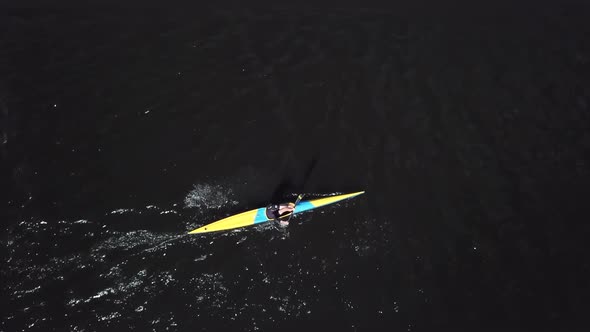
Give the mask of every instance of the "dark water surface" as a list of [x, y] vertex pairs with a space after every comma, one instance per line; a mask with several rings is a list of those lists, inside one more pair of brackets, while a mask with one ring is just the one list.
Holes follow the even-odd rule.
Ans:
[[[590, 264], [588, 251], [590, 179], [590, 28], [586, 6], [554, 6], [524, 10], [420, 15], [368, 8], [219, 10], [128, 10], [117, 9], [5, 10], [0, 12], [0, 149], [2, 180], [2, 242], [6, 258], [1, 267], [3, 294], [1, 331], [263, 331], [300, 329], [422, 331], [446, 330], [495, 331], [569, 331], [587, 328]], [[265, 226], [194, 236], [183, 235], [189, 230], [229, 215], [267, 204], [278, 186], [287, 183], [281, 195], [286, 201], [302, 190], [310, 196], [366, 190], [364, 196], [295, 217], [286, 234]]]

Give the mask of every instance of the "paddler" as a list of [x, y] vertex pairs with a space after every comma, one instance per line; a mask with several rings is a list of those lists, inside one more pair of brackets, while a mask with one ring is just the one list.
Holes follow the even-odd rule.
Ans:
[[295, 207], [295, 203], [283, 203], [281, 204], [272, 204], [266, 207], [266, 213], [267, 217], [282, 227], [285, 227], [289, 225], [289, 220], [280, 219], [292, 213]]

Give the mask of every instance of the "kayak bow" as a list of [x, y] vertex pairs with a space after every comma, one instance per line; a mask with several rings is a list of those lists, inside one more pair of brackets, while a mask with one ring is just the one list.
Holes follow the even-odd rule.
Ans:
[[[266, 217], [266, 207], [262, 207], [225, 218], [198, 228], [188, 233], [189, 234], [194, 234], [203, 233], [226, 230], [248, 226], [273, 220]], [[357, 196], [362, 194], [365, 192], [363, 191], [353, 193], [338, 195], [303, 201], [300, 201], [293, 212], [295, 214], [311, 210], [316, 208], [335, 203], [339, 201]]]

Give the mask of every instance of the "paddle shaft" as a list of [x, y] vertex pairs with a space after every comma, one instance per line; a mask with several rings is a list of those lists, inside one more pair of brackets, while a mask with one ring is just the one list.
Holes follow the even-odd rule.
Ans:
[[288, 223], [292, 217], [295, 213], [295, 209], [297, 205], [303, 197], [303, 194], [299, 194], [294, 204], [294, 208], [293, 212], [292, 212], [287, 220]]

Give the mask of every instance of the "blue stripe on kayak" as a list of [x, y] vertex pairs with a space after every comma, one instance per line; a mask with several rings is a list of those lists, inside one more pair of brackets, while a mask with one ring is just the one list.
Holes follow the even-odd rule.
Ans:
[[300, 201], [295, 208], [295, 213], [298, 213], [310, 210], [316, 208], [310, 201]]
[[264, 222], [268, 221], [268, 218], [266, 216], [266, 207], [262, 208], [259, 208], [255, 217], [253, 224], [261, 223]]

